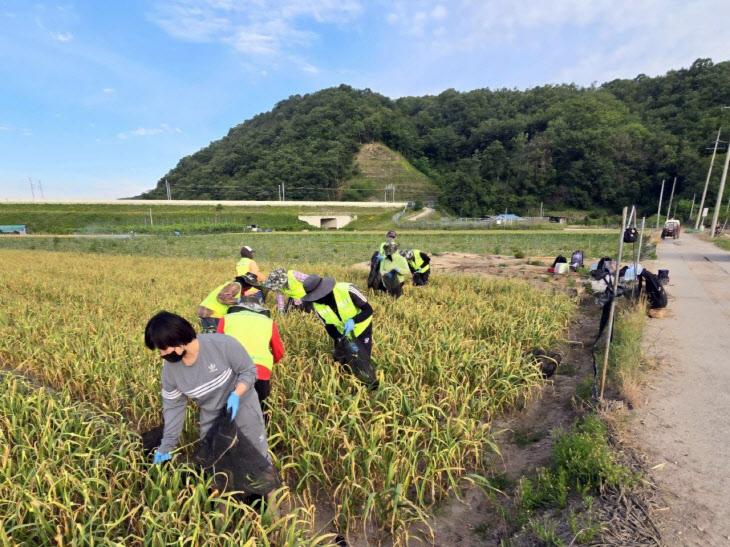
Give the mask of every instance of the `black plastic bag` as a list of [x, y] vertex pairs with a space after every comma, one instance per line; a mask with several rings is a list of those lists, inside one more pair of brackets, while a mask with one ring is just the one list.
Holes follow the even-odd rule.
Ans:
[[336, 340], [333, 352], [333, 359], [354, 375], [359, 380], [372, 389], [376, 389], [378, 386], [374, 365], [372, 363], [371, 358], [363, 344], [356, 338], [350, 339], [346, 336], [342, 336]]
[[627, 227], [624, 232], [623, 239], [624, 243], [635, 243], [638, 239], [638, 230], [634, 227]]
[[[222, 492], [234, 491], [252, 495], [264, 495], [280, 486], [281, 481], [275, 468], [253, 445], [239, 429], [228, 413], [224, 409], [207, 433], [201, 444], [190, 457], [189, 462], [215, 474], [214, 485]], [[161, 444], [165, 424], [156, 427], [142, 434], [143, 451], [148, 456]]]

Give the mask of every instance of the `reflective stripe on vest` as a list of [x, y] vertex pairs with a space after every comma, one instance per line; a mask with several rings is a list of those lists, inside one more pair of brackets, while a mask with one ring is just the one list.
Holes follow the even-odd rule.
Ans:
[[[339, 315], [331, 308], [325, 304], [313, 303], [313, 307], [318, 314], [326, 324], [335, 326], [340, 333], [344, 335], [344, 322], [356, 316], [360, 311], [355, 305], [349, 293], [350, 283], [345, 282], [336, 284], [333, 290], [334, 296], [339, 313]], [[353, 332], [355, 336], [358, 336], [371, 324], [372, 316], [359, 323], [356, 323]]]
[[[413, 261], [411, 261], [411, 265], [417, 270], [423, 265], [423, 261], [420, 250], [415, 250], [414, 248], [413, 253]], [[422, 268], [421, 273], [424, 273], [430, 269], [430, 264], [429, 264]]]
[[280, 290], [284, 295], [290, 298], [300, 300], [307, 294], [303, 287], [303, 283], [297, 280], [294, 274], [294, 270], [289, 270], [287, 273], [287, 286], [281, 287]]
[[252, 260], [248, 258], [241, 258], [238, 262], [236, 266], [237, 276], [243, 276], [250, 271], [250, 264]]
[[[217, 297], [224, 287], [226, 287], [230, 283], [225, 283], [212, 291], [199, 305], [214, 311], [213, 318], [222, 318], [227, 312], [229, 306], [223, 304], [217, 300]], [[241, 297], [239, 284], [239, 291], [237, 296]]]
[[233, 337], [241, 343], [248, 353], [255, 364], [262, 366], [271, 371], [274, 363], [270, 347], [273, 331], [273, 321], [263, 315], [248, 311], [242, 311], [225, 315], [224, 328], [224, 333]]

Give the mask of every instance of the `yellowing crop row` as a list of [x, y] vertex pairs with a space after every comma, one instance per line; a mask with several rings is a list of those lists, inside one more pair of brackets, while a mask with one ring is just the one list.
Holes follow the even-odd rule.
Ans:
[[[396, 301], [384, 295], [374, 295], [374, 356], [381, 388], [371, 393], [331, 362], [331, 344], [318, 320], [310, 315], [296, 313], [276, 318], [288, 355], [274, 368], [270, 441], [276, 463], [291, 492], [279, 494], [301, 508], [283, 517], [276, 530], [242, 508], [238, 518], [254, 522], [245, 533], [263, 544], [275, 536], [277, 544], [317, 539], [313, 526], [314, 505], [323, 504], [335, 512], [338, 528], [356, 534], [386, 528], [398, 543], [406, 541], [409, 522], [425, 520], [429, 507], [452, 491], [472, 472], [482, 470], [496, 450], [489, 427], [490, 419], [529, 394], [530, 388], [540, 382], [538, 372], [521, 357], [532, 346], [550, 347], [560, 337], [575, 306], [568, 297], [539, 291], [523, 283], [464, 276], [436, 276], [427, 288], [407, 287], [406, 296]], [[212, 288], [233, 276], [233, 264], [227, 261], [101, 256], [44, 252], [0, 251], [0, 302], [5, 310], [0, 320], [0, 359], [3, 367], [15, 369], [107, 412], [118, 412], [128, 420], [106, 457], [112, 458], [115, 447], [122, 447], [126, 467], [97, 469], [68, 463], [50, 467], [45, 473], [70, 485], [91, 473], [100, 480], [84, 483], [93, 494], [85, 504], [98, 509], [113, 499], [121, 543], [146, 543], [141, 518], [153, 518], [188, 538], [195, 532], [173, 522], [191, 513], [177, 483], [168, 482], [178, 474], [147, 473], [129, 431], [159, 424], [161, 411], [159, 376], [161, 361], [142, 346], [142, 332], [148, 318], [162, 308], [194, 319], [198, 303]], [[77, 512], [66, 513], [65, 524], [56, 533], [57, 504], [67, 504], [59, 488], [31, 481], [17, 487], [29, 501], [46, 499], [34, 509], [49, 522], [50, 529], [27, 521], [14, 532], [22, 538], [72, 538]], [[300, 266], [301, 271], [331, 275], [364, 288], [364, 273], [328, 265]], [[223, 541], [227, 520], [197, 516], [193, 525]], [[63, 433], [50, 418], [45, 426], [40, 418], [31, 426], [50, 441]], [[32, 461], [10, 454], [19, 474], [28, 473]], [[84, 520], [86, 531], [109, 525], [109, 517]], [[170, 503], [145, 505], [144, 511], [134, 507], [141, 500], [154, 500], [163, 493]], [[106, 498], [96, 495], [111, 481], [120, 487]], [[75, 452], [87, 447], [70, 445], [62, 459], [75, 462]], [[13, 482], [0, 476], [0, 491], [13, 491]], [[195, 439], [195, 421], [188, 420], [188, 440]], [[7, 419], [0, 429], [6, 436], [13, 433]], [[134, 489], [119, 476], [135, 475]], [[14, 391], [13, 397], [35, 397]], [[240, 545], [241, 535], [229, 540]]]

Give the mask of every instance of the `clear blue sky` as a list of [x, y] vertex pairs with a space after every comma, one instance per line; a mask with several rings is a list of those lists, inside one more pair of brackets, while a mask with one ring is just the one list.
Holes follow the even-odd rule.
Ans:
[[698, 57], [712, 57], [716, 62], [730, 58], [727, 23], [730, 19], [730, 3], [724, 0], [477, 0], [425, 1], [305, 0], [133, 0], [117, 1], [95, 0], [45, 3], [0, 0], [0, 198], [30, 198], [29, 176], [42, 182], [46, 198], [114, 198], [134, 195], [151, 188], [181, 158], [224, 136], [229, 129], [287, 97], [345, 83], [395, 97], [438, 93], [447, 88], [463, 90], [485, 87], [530, 87], [547, 83], [573, 82], [584, 85], [642, 73], [655, 75], [688, 65]]

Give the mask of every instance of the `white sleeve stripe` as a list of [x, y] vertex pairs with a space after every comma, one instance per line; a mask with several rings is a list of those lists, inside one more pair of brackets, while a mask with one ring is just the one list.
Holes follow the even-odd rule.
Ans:
[[350, 285], [349, 292], [357, 296], [363, 300], [363, 301], [367, 302], [367, 300], [361, 292], [354, 285]]
[[230, 377], [232, 373], [232, 369], [229, 368], [228, 370], [214, 379], [192, 390], [188, 394], [188, 396], [193, 397], [199, 397], [207, 393], [226, 382]]
[[166, 399], [173, 400], [179, 398], [182, 394], [182, 392], [178, 390], [170, 391], [164, 390], [163, 388], [162, 393], [162, 397]]

